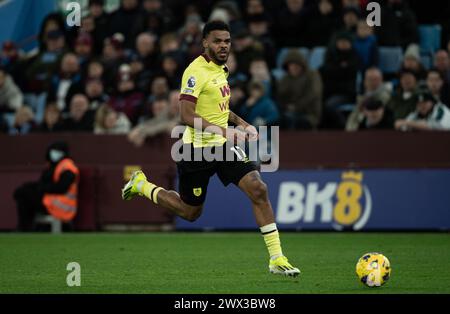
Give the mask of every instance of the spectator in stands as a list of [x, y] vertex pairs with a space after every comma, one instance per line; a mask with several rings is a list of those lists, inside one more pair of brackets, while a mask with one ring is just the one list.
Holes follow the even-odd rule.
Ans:
[[275, 79], [272, 78], [269, 68], [264, 58], [260, 57], [252, 60], [250, 64], [249, 70], [250, 74], [250, 81], [255, 81], [260, 82], [264, 85], [265, 95], [271, 98], [274, 94], [275, 84]]
[[[55, 38], [51, 39], [48, 37], [53, 37], [57, 33], [54, 31], [58, 31], [58, 33], [61, 33], [61, 37], [58, 37], [58, 42], [57, 46], [64, 46], [66, 39], [66, 32], [65, 21], [62, 15], [58, 13], [52, 13], [47, 15], [42, 22], [38, 37], [39, 45], [39, 52], [50, 51], [56, 51], [55, 47], [49, 47], [49, 44], [55, 46]], [[54, 41], [50, 43], [49, 39]], [[61, 43], [61, 39], [64, 41]]]
[[163, 75], [167, 78], [169, 85], [169, 89], [178, 89], [180, 85], [181, 80], [184, 69], [184, 64], [183, 60], [178, 52], [169, 52], [162, 55], [161, 60], [162, 58], [161, 65]]
[[309, 14], [308, 10], [304, 4], [305, 0], [286, 0], [286, 7], [282, 8], [278, 13], [276, 20], [275, 38], [276, 38], [278, 47], [303, 47], [307, 41], [307, 27], [309, 23]]
[[31, 132], [35, 127], [36, 129], [36, 124], [34, 120], [34, 114], [31, 108], [27, 106], [20, 106], [16, 111], [13, 125], [11, 125], [8, 132], [10, 135], [27, 134]]
[[130, 63], [132, 75], [136, 78], [136, 83], [139, 90], [144, 91], [150, 83], [151, 77], [159, 68], [158, 59], [159, 61], [159, 55], [157, 49], [157, 38], [154, 34], [150, 33], [142, 33], [137, 36], [136, 42], [136, 47], [135, 52], [130, 58]]
[[406, 119], [400, 119], [395, 122], [395, 128], [402, 131], [413, 130], [450, 130], [450, 110], [444, 105], [436, 100], [428, 90], [420, 90], [416, 99], [416, 109], [407, 116]]
[[245, 27], [245, 23], [242, 19], [240, 9], [236, 1], [222, 0], [215, 4], [208, 21], [215, 20], [223, 20], [229, 25], [230, 29], [232, 35], [237, 33]]
[[85, 95], [81, 94], [75, 94], [71, 99], [69, 116], [63, 120], [62, 125], [62, 130], [69, 132], [92, 132], [94, 125], [94, 112], [89, 110], [89, 100]]
[[231, 92], [230, 105], [230, 110], [234, 112], [239, 112], [241, 107], [245, 104], [245, 100], [247, 99], [245, 81], [235, 81], [234, 83], [230, 83]]
[[124, 113], [115, 111], [114, 109], [106, 104], [102, 104], [96, 112], [95, 126], [94, 131], [95, 134], [127, 134], [131, 128], [131, 124], [127, 117]]
[[129, 133], [128, 138], [132, 143], [139, 147], [143, 145], [147, 137], [152, 137], [157, 135], [166, 133], [170, 134], [174, 125], [174, 123], [178, 123], [179, 117], [171, 114], [169, 106], [169, 102], [167, 98], [158, 98], [160, 99], [155, 99], [151, 105], [151, 117], [142, 117], [141, 122]]
[[426, 76], [426, 71], [424, 67], [421, 63], [419, 50], [419, 46], [415, 45], [410, 45], [406, 51], [402, 63], [402, 69], [404, 69], [412, 71], [416, 73], [416, 76], [419, 81], [425, 80]]
[[263, 49], [263, 54], [266, 61], [270, 68], [272, 68], [276, 66], [275, 62], [277, 53], [275, 43], [272, 36], [269, 31], [269, 16], [264, 14], [258, 15], [253, 15], [248, 18], [248, 27], [250, 35], [258, 42], [262, 45]]
[[103, 104], [108, 102], [109, 98], [109, 96], [105, 93], [104, 89], [104, 85], [102, 81], [98, 79], [94, 78], [92, 79], [88, 79], [85, 84], [85, 88], [84, 92], [87, 97], [88, 97], [89, 103], [89, 109], [92, 110], [96, 110]]
[[45, 133], [49, 133], [62, 131], [62, 123], [61, 112], [58, 107], [56, 103], [52, 102], [47, 104], [45, 109], [44, 118], [43, 122], [34, 130], [33, 129], [34, 132]]
[[370, 27], [365, 20], [362, 19], [358, 21], [355, 41], [354, 42], [354, 46], [357, 53], [361, 61], [360, 67], [360, 71], [365, 72], [369, 68], [378, 65], [378, 47], [376, 37], [375, 38], [373, 27]]
[[394, 116], [395, 120], [399, 119], [403, 119], [410, 113], [415, 110], [416, 105], [415, 94], [417, 91], [418, 84], [416, 74], [415, 72], [408, 70], [403, 70], [400, 74], [400, 85], [397, 92], [393, 95], [388, 105], [389, 108], [394, 112]]
[[0, 68], [3, 68], [12, 77], [15, 82], [19, 87], [19, 88], [25, 84], [23, 79], [24, 63], [24, 58], [20, 52], [17, 46], [14, 42], [10, 41], [5, 41], [2, 46], [2, 50], [0, 52]]
[[327, 46], [331, 39], [332, 35], [336, 29], [338, 24], [338, 14], [335, 6], [332, 1], [328, 0], [320, 0], [315, 2], [312, 8], [311, 12], [311, 16], [308, 23], [307, 30], [308, 28], [307, 40], [304, 45], [310, 48], [318, 46]]
[[51, 30], [45, 36], [45, 45], [44, 43], [45, 50], [40, 51], [38, 55], [32, 58], [29, 62], [25, 74], [27, 82], [26, 91], [27, 92], [35, 94], [39, 94], [45, 92], [49, 89], [49, 84], [52, 73], [56, 70], [65, 50], [65, 40], [64, 33], [60, 30]]
[[89, 12], [90, 16], [94, 19], [95, 30], [91, 35], [93, 38], [94, 47], [95, 55], [99, 55], [102, 53], [103, 45], [104, 40], [108, 37], [109, 32], [108, 25], [109, 19], [107, 14], [104, 9], [104, 0], [89, 0]]
[[110, 94], [114, 90], [116, 81], [115, 79], [117, 75], [119, 68], [120, 64], [126, 63], [126, 58], [123, 44], [124, 42], [124, 37], [121, 33], [117, 33], [110, 37], [105, 40], [103, 50], [102, 58], [102, 62], [104, 69], [104, 74], [106, 89]]
[[158, 75], [153, 78], [153, 79], [150, 86], [150, 93], [148, 97], [147, 102], [151, 103], [156, 99], [158, 99], [167, 98], [170, 90], [167, 78], [163, 75]]
[[48, 101], [56, 101], [59, 109], [66, 112], [70, 110], [67, 105], [73, 95], [78, 92], [82, 90], [81, 78], [81, 74], [80, 67], [78, 59], [76, 55], [72, 53], [66, 53], [63, 57], [60, 64], [59, 71], [52, 76], [51, 87], [47, 100]]
[[253, 125], [257, 127], [262, 126], [269, 126], [278, 124], [279, 116], [278, 108], [270, 97], [266, 93], [264, 84], [259, 81], [251, 81], [248, 86], [248, 94], [249, 96], [245, 102], [245, 103], [240, 109], [239, 114], [244, 120]]
[[266, 13], [266, 12], [263, 1], [261, 0], [247, 0], [246, 3], [244, 14], [245, 21], [248, 23], [252, 16], [259, 15]]
[[322, 82], [318, 72], [310, 69], [304, 57], [296, 50], [290, 50], [284, 59], [283, 66], [287, 74], [277, 83], [277, 101], [283, 114], [283, 118], [282, 127], [289, 129], [316, 129], [321, 118], [322, 102]]
[[237, 62], [238, 71], [244, 73], [245, 75], [249, 75], [249, 69], [251, 61], [256, 58], [264, 56], [263, 48], [262, 44], [256, 41], [245, 28], [237, 33], [235, 37], [233, 42], [233, 46]]
[[238, 67], [236, 57], [233, 51], [231, 51], [228, 58], [227, 65], [229, 73], [229, 75], [227, 79], [230, 85], [234, 85], [239, 83], [240, 82], [246, 82], [248, 78], [247, 77], [244, 73], [238, 71]]
[[369, 97], [362, 102], [362, 109], [363, 119], [359, 124], [357, 130], [371, 130], [390, 129], [394, 129], [394, 119], [392, 111], [383, 104], [383, 102], [374, 98]]
[[450, 105], [449, 102], [449, 92], [450, 92], [448, 88], [443, 88], [444, 86], [444, 81], [440, 72], [436, 70], [430, 70], [428, 73], [426, 83], [427, 87], [434, 98], [440, 102], [448, 106]]
[[325, 106], [330, 109], [334, 110], [343, 104], [354, 103], [356, 94], [356, 81], [357, 71], [359, 67], [359, 58], [353, 46], [351, 35], [347, 32], [343, 32], [337, 34], [326, 54], [324, 63], [320, 70], [324, 84], [324, 92]]
[[86, 75], [88, 79], [94, 79], [103, 80], [104, 78], [104, 67], [102, 63], [100, 61], [96, 60], [93, 60], [89, 62], [87, 66], [87, 73]]
[[133, 78], [131, 74], [131, 68], [128, 64], [124, 64], [120, 67], [117, 80], [115, 94], [109, 99], [108, 104], [118, 112], [123, 112], [131, 122], [134, 126], [137, 122], [144, 98], [144, 94], [138, 91], [134, 82]]
[[22, 106], [23, 102], [23, 96], [21, 90], [17, 86], [10, 75], [2, 68], [0, 66], [0, 113], [10, 112], [14, 112]]
[[179, 31], [178, 33], [180, 44], [180, 48], [186, 52], [187, 56], [187, 62], [190, 63], [203, 52], [202, 40], [203, 38], [202, 34], [203, 24], [201, 18], [198, 14], [187, 16], [185, 24]]
[[173, 13], [167, 5], [161, 0], [143, 0], [143, 5], [144, 13], [148, 16], [153, 17], [157, 16], [161, 18], [161, 22], [160, 29], [161, 32], [168, 32], [176, 30], [176, 23], [175, 18]]
[[41, 175], [40, 179], [35, 182], [29, 182], [22, 185], [15, 190], [14, 197], [17, 205], [18, 219], [18, 232], [36, 231], [35, 220], [36, 215], [46, 215], [50, 214], [56, 218], [66, 222], [72, 220], [76, 213], [77, 207], [79, 171], [73, 160], [70, 159], [68, 145], [64, 142], [56, 142], [49, 145], [46, 152], [46, 159], [48, 165]]
[[450, 63], [449, 52], [448, 52], [444, 50], [438, 50], [435, 55], [433, 64], [435, 69], [440, 72], [444, 80], [444, 89], [450, 90]]
[[119, 8], [115, 11], [110, 14], [109, 21], [109, 34], [112, 35], [116, 33], [120, 33], [124, 35], [124, 40], [123, 44], [125, 48], [133, 48], [135, 42], [136, 36], [144, 30], [144, 18], [145, 20], [144, 12], [141, 10], [140, 5], [138, 0], [121, 0], [121, 4]]
[[364, 78], [364, 90], [363, 94], [357, 96], [357, 105], [351, 113], [348, 118], [346, 124], [346, 130], [349, 131], [356, 130], [361, 122], [364, 118], [363, 109], [363, 103], [365, 100], [370, 98], [382, 102], [385, 107], [389, 101], [391, 97], [391, 93], [392, 87], [388, 84], [383, 82], [383, 73], [377, 68], [373, 67], [366, 70]]
[[343, 8], [342, 17], [343, 28], [339, 31], [347, 32], [349, 33], [354, 37], [356, 37], [357, 33], [358, 21], [359, 21], [361, 17], [361, 13], [359, 7], [350, 6], [348, 7]]
[[74, 49], [74, 51], [78, 57], [78, 61], [83, 70], [93, 55], [94, 51], [93, 50], [93, 43], [91, 35], [88, 33], [80, 33], [77, 38], [75, 42]]
[[409, 7], [407, 1], [401, 0], [389, 0], [384, 4], [382, 5], [381, 14], [381, 27], [376, 27], [378, 42], [380, 46], [400, 46], [405, 50], [409, 44], [418, 43], [418, 28], [414, 12]]

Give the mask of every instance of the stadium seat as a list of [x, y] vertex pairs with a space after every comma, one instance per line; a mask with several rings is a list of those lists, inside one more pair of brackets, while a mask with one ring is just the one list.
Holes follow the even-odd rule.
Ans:
[[380, 70], [384, 73], [395, 73], [400, 69], [403, 58], [403, 51], [401, 47], [379, 47], [379, 66]]
[[271, 72], [273, 76], [274, 76], [277, 81], [280, 81], [278, 80], [282, 79], [286, 72], [282, 69], [280, 68], [276, 68], [271, 71]]
[[419, 32], [420, 44], [421, 52], [434, 54], [438, 50], [441, 48], [441, 39], [442, 27], [438, 24], [434, 25], [419, 25]]
[[421, 54], [420, 59], [421, 63], [424, 67], [426, 70], [430, 70], [432, 67], [433, 63], [433, 59], [431, 55], [429, 54]]
[[323, 64], [325, 59], [326, 49], [325, 47], [314, 47], [311, 52], [309, 58], [309, 65], [311, 69], [318, 70]]
[[307, 59], [308, 59], [309, 53], [309, 49], [304, 47], [297, 48], [295, 47], [289, 48], [291, 47], [284, 47], [286, 48], [281, 48], [279, 52], [278, 53], [276, 63], [278, 69], [282, 69], [282, 65], [285, 57], [287, 55], [288, 51], [292, 49], [296, 49]]

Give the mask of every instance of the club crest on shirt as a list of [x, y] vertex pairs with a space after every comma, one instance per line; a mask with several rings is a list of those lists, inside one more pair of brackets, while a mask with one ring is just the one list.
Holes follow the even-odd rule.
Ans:
[[201, 187], [199, 188], [194, 188], [193, 190], [193, 194], [198, 197], [202, 194], [202, 189]]
[[187, 82], [187, 86], [191, 88], [193, 88], [195, 86], [196, 82], [196, 80], [194, 76], [193, 76], [189, 77], [189, 78]]

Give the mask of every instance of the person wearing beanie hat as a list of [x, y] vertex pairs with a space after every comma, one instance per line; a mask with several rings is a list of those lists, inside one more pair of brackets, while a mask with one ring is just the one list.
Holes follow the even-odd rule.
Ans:
[[400, 119], [395, 122], [395, 128], [402, 131], [413, 130], [450, 130], [450, 110], [436, 99], [429, 90], [425, 88], [418, 91], [415, 97], [416, 103], [416, 110], [408, 115], [405, 119]]
[[364, 118], [359, 125], [358, 130], [372, 130], [389, 129], [393, 129], [394, 125], [394, 120], [392, 111], [388, 107], [387, 109], [381, 100], [374, 98], [370, 97], [365, 99], [362, 103], [362, 110]]
[[394, 113], [394, 119], [403, 119], [410, 113], [415, 110], [416, 102], [414, 96], [418, 87], [418, 83], [417, 74], [413, 71], [406, 69], [402, 69], [399, 75], [400, 84], [398, 89], [389, 102], [388, 106]]

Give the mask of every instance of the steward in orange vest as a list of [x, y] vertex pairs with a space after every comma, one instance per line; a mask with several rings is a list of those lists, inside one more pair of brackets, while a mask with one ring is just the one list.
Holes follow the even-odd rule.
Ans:
[[42, 201], [48, 212], [54, 217], [65, 222], [71, 221], [76, 214], [77, 210], [79, 171], [73, 160], [68, 157], [68, 149], [56, 149], [53, 147], [48, 151], [50, 162], [55, 164], [54, 170], [52, 176], [52, 184], [47, 184], [47, 188], [43, 188], [44, 193]]

